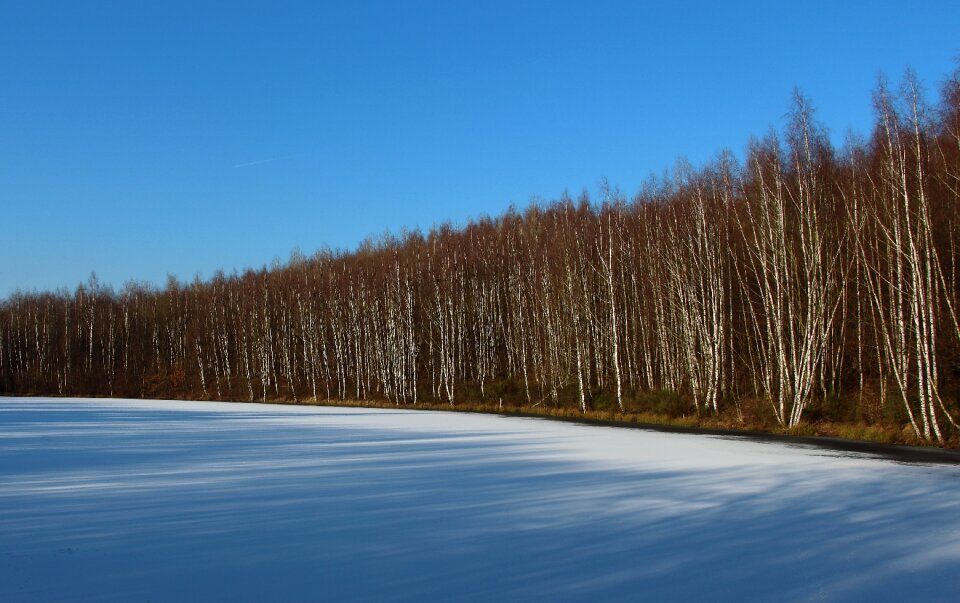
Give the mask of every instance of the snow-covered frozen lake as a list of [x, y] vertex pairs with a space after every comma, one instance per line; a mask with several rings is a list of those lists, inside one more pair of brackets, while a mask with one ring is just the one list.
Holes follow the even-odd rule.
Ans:
[[369, 600], [766, 600], [954, 600], [960, 591], [960, 467], [904, 464], [777, 444], [569, 424], [530, 419], [426, 412], [163, 401], [0, 398], [0, 601]]

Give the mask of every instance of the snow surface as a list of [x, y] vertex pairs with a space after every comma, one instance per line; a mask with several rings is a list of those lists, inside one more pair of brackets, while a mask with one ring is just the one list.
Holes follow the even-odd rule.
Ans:
[[429, 412], [164, 401], [0, 398], [0, 601], [369, 600], [861, 600], [866, 601], [957, 600], [960, 585], [960, 467], [911, 465], [780, 444], [559, 423], [543, 420]]

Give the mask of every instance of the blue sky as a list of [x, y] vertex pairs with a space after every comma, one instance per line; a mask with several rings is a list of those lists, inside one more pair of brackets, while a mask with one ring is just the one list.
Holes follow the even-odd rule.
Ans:
[[682, 155], [699, 165], [727, 147], [741, 153], [749, 137], [781, 126], [795, 85], [812, 98], [819, 118], [839, 143], [848, 130], [868, 132], [872, 119], [870, 95], [881, 71], [896, 81], [912, 65], [932, 100], [960, 54], [960, 2], [792, 2], [508, 2], [17, 2], [0, 0], [0, 292], [76, 286], [95, 270], [102, 281], [118, 287], [130, 279], [162, 284], [168, 272], [183, 280], [286, 259], [295, 246], [308, 254], [323, 246], [351, 248], [368, 236], [499, 213], [509, 206], [596, 188], [602, 177], [631, 195], [649, 175], [664, 172]]

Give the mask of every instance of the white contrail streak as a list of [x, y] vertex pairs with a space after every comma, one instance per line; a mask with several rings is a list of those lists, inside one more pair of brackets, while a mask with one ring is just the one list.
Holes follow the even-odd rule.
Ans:
[[236, 164], [231, 167], [238, 168], [256, 165], [274, 162], [282, 160], [291, 158], [293, 156], [283, 156], [279, 157], [271, 158]]

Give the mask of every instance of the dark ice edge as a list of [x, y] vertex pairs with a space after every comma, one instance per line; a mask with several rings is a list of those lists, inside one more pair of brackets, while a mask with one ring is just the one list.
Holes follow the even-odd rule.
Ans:
[[825, 436], [798, 436], [758, 431], [744, 431], [643, 423], [631, 423], [588, 418], [553, 416], [522, 412], [520, 413], [490, 413], [506, 417], [522, 417], [596, 426], [612, 427], [669, 433], [715, 436], [767, 443], [771, 443], [845, 453], [854, 453], [902, 463], [960, 465], [960, 450], [905, 445], [887, 444]]

